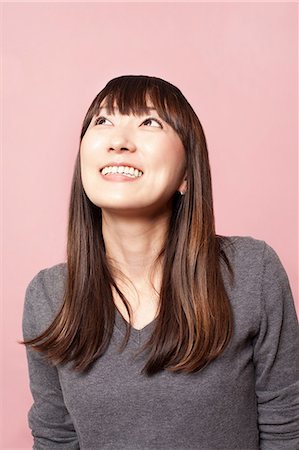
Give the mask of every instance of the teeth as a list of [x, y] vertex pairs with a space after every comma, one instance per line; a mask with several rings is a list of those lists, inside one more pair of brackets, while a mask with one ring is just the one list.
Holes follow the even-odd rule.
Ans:
[[103, 175], [106, 175], [110, 173], [118, 173], [126, 175], [130, 177], [140, 177], [143, 173], [137, 169], [132, 168], [134, 167], [122, 166], [107, 166], [109, 167], [104, 167], [101, 172], [102, 172]]

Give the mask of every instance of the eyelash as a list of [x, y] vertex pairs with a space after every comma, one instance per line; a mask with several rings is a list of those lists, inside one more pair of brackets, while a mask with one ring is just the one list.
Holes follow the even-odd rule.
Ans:
[[102, 117], [98, 117], [95, 121], [95, 124], [98, 124], [99, 121], [103, 119], [107, 120], [105, 119], [107, 118], [100, 116]]
[[[152, 117], [150, 117], [146, 119], [141, 123], [144, 123], [151, 120], [155, 121], [159, 124], [162, 129], [163, 127], [162, 122], [158, 120], [159, 119]], [[98, 124], [99, 121], [103, 119], [107, 120], [109, 119], [107, 119], [103, 116], [100, 117], [96, 119], [95, 124]]]
[[144, 122], [142, 123], [152, 120], [158, 123], [161, 127], [162, 129], [163, 127], [162, 122], [155, 118], [151, 117], [148, 118], [144, 120], [146, 121], [142, 121]]

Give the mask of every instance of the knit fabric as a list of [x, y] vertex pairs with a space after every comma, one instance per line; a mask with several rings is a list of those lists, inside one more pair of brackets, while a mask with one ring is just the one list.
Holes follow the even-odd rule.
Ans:
[[[127, 346], [121, 354], [119, 348], [125, 333], [125, 320], [116, 309], [114, 332], [106, 353], [97, 360], [89, 372], [80, 374], [72, 370], [72, 364], [54, 366], [41, 354], [26, 348], [33, 404], [27, 416], [34, 441], [33, 449], [134, 450], [291, 450], [299, 450], [299, 342], [298, 323], [288, 277], [276, 252], [266, 242], [249, 237], [229, 236], [223, 248], [235, 270], [235, 283], [231, 286], [227, 271], [221, 266], [226, 289], [232, 306], [234, 319], [234, 333], [229, 345], [219, 357], [202, 370], [192, 374], [172, 373], [165, 370], [151, 377], [139, 374], [147, 359], [143, 354], [134, 359], [134, 354], [154, 330], [157, 318], [140, 330], [133, 329]], [[62, 263], [38, 272], [26, 289], [23, 317], [23, 339], [35, 337], [48, 327], [61, 305], [67, 265]]]

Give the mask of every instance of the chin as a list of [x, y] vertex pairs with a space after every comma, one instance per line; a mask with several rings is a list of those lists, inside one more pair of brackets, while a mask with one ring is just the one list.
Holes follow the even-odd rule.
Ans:
[[135, 204], [127, 204], [114, 202], [113, 204], [112, 202], [108, 204], [107, 203], [99, 205], [99, 207], [103, 210], [125, 211], [128, 210], [133, 211], [137, 211], [144, 207], [145, 206], [139, 206]]

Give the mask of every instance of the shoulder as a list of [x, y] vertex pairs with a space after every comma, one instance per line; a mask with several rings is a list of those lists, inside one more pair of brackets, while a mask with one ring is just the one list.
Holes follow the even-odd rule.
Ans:
[[33, 277], [27, 286], [25, 293], [25, 297], [23, 315], [23, 327], [25, 327], [25, 335], [27, 331], [31, 334], [41, 333], [51, 322], [54, 318], [62, 304], [66, 277], [66, 263], [60, 263], [50, 267], [42, 269]]
[[232, 305], [237, 311], [240, 307], [240, 312], [244, 312], [243, 316], [249, 318], [255, 317], [258, 323], [260, 321], [261, 315], [273, 309], [279, 310], [284, 308], [288, 303], [293, 309], [293, 301], [288, 276], [279, 256], [272, 246], [263, 240], [256, 239], [250, 236], [226, 236], [223, 240], [222, 248], [231, 264], [235, 275], [233, 284], [229, 283], [224, 270], [224, 281], [230, 297]]
[[40, 270], [32, 279], [29, 283], [26, 290], [32, 293], [38, 293], [50, 298], [55, 298], [59, 297], [64, 289], [66, 274], [66, 263], [60, 263], [53, 266], [46, 268]]
[[222, 249], [230, 260], [237, 271], [245, 271], [247, 275], [254, 274], [258, 271], [259, 274], [264, 277], [269, 272], [275, 273], [280, 278], [284, 278], [286, 274], [280, 258], [274, 248], [268, 242], [249, 236], [220, 236], [221, 246]]
[[264, 273], [266, 266], [278, 273], [282, 274], [284, 270], [279, 257], [274, 248], [265, 241], [249, 236], [220, 236], [221, 248], [226, 255], [228, 257], [236, 272], [250, 277], [252, 274], [255, 278], [258, 274], [260, 278]]
[[227, 252], [232, 256], [238, 258], [249, 259], [258, 255], [262, 255], [267, 244], [264, 240], [260, 240], [255, 238], [251, 236], [220, 236], [221, 246], [225, 252]]

